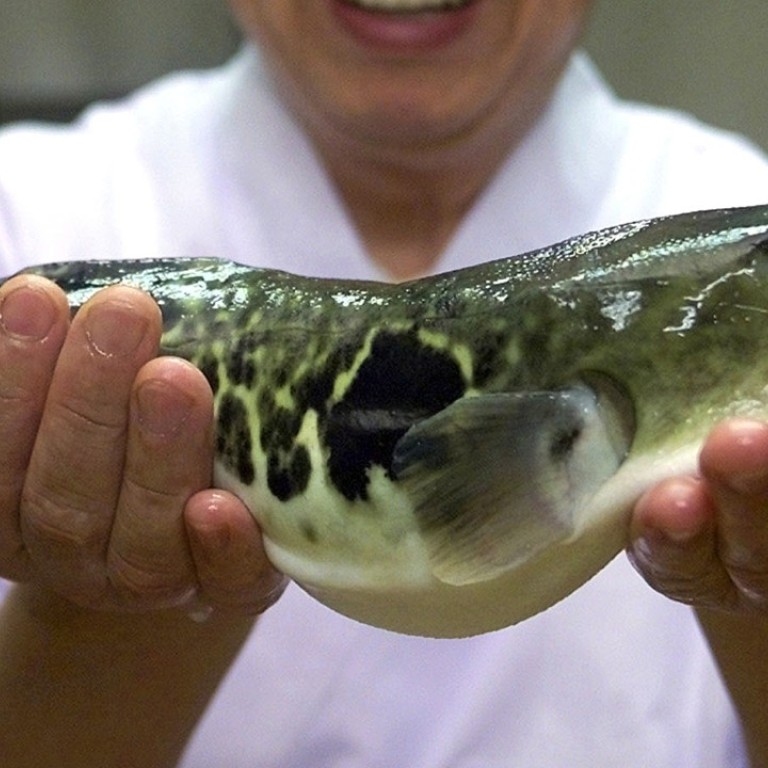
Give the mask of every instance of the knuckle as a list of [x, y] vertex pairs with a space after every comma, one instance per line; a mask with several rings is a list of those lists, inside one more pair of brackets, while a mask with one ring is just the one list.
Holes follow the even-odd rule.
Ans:
[[750, 606], [764, 610], [768, 610], [768, 572], [765, 568], [749, 565], [751, 566], [729, 567], [728, 572], [733, 583], [737, 588], [744, 602]]
[[175, 487], [177, 483], [173, 477], [157, 477], [158, 468], [154, 468], [150, 477], [140, 473], [127, 474], [123, 477], [121, 493], [121, 505], [144, 510], [176, 509], [181, 510], [182, 504]]
[[768, 548], [764, 545], [763, 536], [762, 535], [740, 536], [738, 541], [734, 542], [733, 538], [722, 547], [721, 558], [731, 580], [740, 593], [743, 602], [746, 606], [763, 610], [768, 609]]
[[115, 403], [114, 399], [102, 395], [98, 398], [91, 396], [86, 398], [73, 396], [64, 401], [54, 404], [52, 418], [65, 429], [67, 434], [76, 434], [93, 439], [113, 439], [118, 435], [124, 432], [126, 428], [126, 402]]
[[700, 560], [693, 562], [664, 563], [646, 562], [641, 570], [643, 577], [654, 590], [678, 602], [688, 605], [694, 605], [732, 609], [738, 604], [738, 594], [723, 568], [713, 559], [706, 561]]
[[721, 558], [729, 572], [747, 577], [753, 577], [757, 578], [768, 575], [768, 549], [762, 541], [762, 537], [757, 535], [749, 537], [745, 535], [740, 542], [729, 541], [722, 547]]
[[40, 407], [41, 399], [39, 392], [17, 383], [5, 381], [0, 381], [0, 408], [3, 414], [14, 412], [32, 410], [36, 410]]
[[42, 542], [47, 547], [53, 547], [66, 550], [93, 550], [101, 546], [102, 530], [93, 511], [93, 501], [82, 498], [66, 504], [59, 498], [54, 499], [45, 494], [25, 489], [22, 499], [21, 512], [22, 535], [28, 547]]
[[132, 557], [116, 552], [110, 552], [108, 563], [108, 577], [113, 588], [122, 603], [142, 606], [163, 607], [175, 605], [184, 601], [192, 592], [194, 587], [188, 574], [181, 570], [169, 567], [167, 563], [159, 563], [150, 558]]

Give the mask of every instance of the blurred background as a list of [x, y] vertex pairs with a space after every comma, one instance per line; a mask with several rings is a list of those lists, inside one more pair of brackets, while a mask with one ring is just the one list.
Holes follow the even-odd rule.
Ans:
[[[119, 95], [171, 69], [212, 66], [224, 60], [236, 49], [240, 38], [228, 18], [225, 0], [0, 0], [0, 122], [26, 117], [69, 119], [90, 100]], [[765, 48], [768, 25], [767, 0], [739, 0], [730, 4], [717, 0], [603, 0], [597, 3], [585, 45], [615, 89], [626, 97], [677, 107], [692, 112], [708, 122], [743, 131], [768, 150], [768, 83]]]

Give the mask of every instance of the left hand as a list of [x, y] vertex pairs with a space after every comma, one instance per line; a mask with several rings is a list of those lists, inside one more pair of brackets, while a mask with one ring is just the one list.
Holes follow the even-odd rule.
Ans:
[[160, 309], [148, 295], [128, 286], [111, 286], [94, 295], [71, 320], [65, 294], [52, 283], [31, 275], [20, 275], [0, 285], [0, 577], [29, 584], [40, 596], [49, 591], [80, 607], [101, 611], [153, 612], [177, 606], [203, 614], [210, 606], [232, 617], [258, 614], [276, 599], [286, 582], [271, 566], [264, 551], [260, 531], [245, 505], [235, 496], [211, 487], [214, 442], [213, 395], [204, 375], [189, 363], [170, 357], [156, 357], [162, 329]]
[[695, 477], [676, 477], [662, 482], [648, 491], [635, 506], [631, 527], [631, 540], [628, 553], [634, 565], [653, 588], [675, 600], [700, 607], [721, 609], [733, 612], [768, 615], [768, 424], [744, 419], [731, 419], [716, 426], [706, 440], [700, 456], [700, 474]]

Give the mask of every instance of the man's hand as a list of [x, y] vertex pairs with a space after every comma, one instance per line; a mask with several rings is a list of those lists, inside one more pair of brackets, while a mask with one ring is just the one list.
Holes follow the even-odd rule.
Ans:
[[740, 718], [744, 738], [751, 766], [768, 766], [768, 722], [765, 715], [765, 703], [768, 696], [768, 578], [768, 425], [756, 421], [732, 420], [718, 425], [707, 438], [700, 457], [700, 477], [673, 478], [652, 489], [636, 504], [629, 555], [638, 569], [654, 588], [672, 598], [693, 605]]
[[748, 420], [731, 420], [718, 425], [708, 437], [700, 457], [700, 477], [673, 478], [651, 489], [638, 503], [635, 510], [629, 554], [636, 567], [654, 588], [676, 600], [702, 607], [768, 615], [768, 425]]
[[37, 583], [82, 606], [134, 610], [201, 605], [252, 612], [260, 611], [278, 597], [284, 581], [265, 558], [257, 525], [243, 504], [231, 494], [210, 489], [213, 445], [212, 394], [201, 372], [182, 360], [156, 357], [161, 329], [160, 311], [148, 295], [124, 286], [105, 289], [88, 302], [70, 323], [66, 298], [58, 288], [41, 278], [20, 275], [0, 287], [0, 577]]

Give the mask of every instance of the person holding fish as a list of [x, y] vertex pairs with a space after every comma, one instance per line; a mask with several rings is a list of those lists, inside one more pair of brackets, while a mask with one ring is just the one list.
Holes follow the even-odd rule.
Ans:
[[[70, 322], [68, 306], [77, 297], [39, 276], [22, 275], [0, 286], [0, 575], [10, 582], [0, 614], [0, 752], [5, 766], [255, 766], [407, 766], [414, 768], [497, 766], [768, 766], [768, 556], [768, 425], [751, 418], [721, 419], [695, 447], [699, 465], [670, 464], [668, 476], [641, 490], [621, 534], [630, 558], [617, 557], [573, 594], [516, 625], [473, 637], [433, 639], [390, 632], [350, 620], [313, 600], [272, 565], [243, 493], [261, 470], [273, 471], [273, 496], [312, 492], [317, 453], [283, 466], [318, 418], [320, 398], [339, 397], [333, 423], [346, 441], [361, 411], [350, 407], [374, 392], [399, 390], [385, 378], [411, 368], [422, 378], [440, 360], [440, 387], [471, 364], [479, 382], [481, 340], [504, 334], [499, 322], [466, 331], [461, 346], [430, 333], [366, 337], [342, 369], [298, 388], [277, 370], [259, 405], [262, 429], [243, 416], [243, 396], [260, 375], [251, 349], [225, 363], [215, 351], [198, 365], [159, 352], [162, 318], [174, 309], [127, 285], [97, 291]], [[584, 0], [229, 0], [248, 42], [234, 60], [216, 72], [173, 75], [118, 104], [96, 106], [68, 128], [20, 126], [0, 131], [0, 255], [5, 275], [39, 262], [216, 255], [249, 265], [326, 278], [400, 282], [527, 252], [597, 229], [672, 213], [764, 203], [768, 160], [747, 142], [679, 115], [618, 101], [577, 46], [592, 3]], [[486, 525], [493, 506], [477, 478], [534, 475], [544, 501], [557, 494], [536, 463], [488, 450], [504, 400], [466, 397], [463, 389], [449, 420], [431, 413], [385, 472], [373, 463], [355, 476], [333, 475], [346, 501], [387, 489], [416, 462], [435, 462], [433, 425], [441, 423], [440, 448], [463, 456], [444, 486], [482, 499], [477, 516]], [[544, 452], [549, 460], [572, 455], [586, 425], [600, 427], [596, 414], [624, 397], [607, 386], [603, 401], [585, 387], [515, 402], [514, 422], [534, 441], [553, 422], [558, 425]], [[399, 593], [377, 594], [378, 581], [359, 586], [341, 566], [322, 564], [378, 625], [397, 625]], [[478, 600], [513, 603], [526, 597], [488, 585], [498, 583], [445, 557], [441, 580], [470, 585]], [[273, 445], [270, 431], [303, 397], [308, 406], [290, 444], [272, 446], [273, 463], [241, 454], [243, 444]], [[336, 511], [319, 508], [297, 526], [310, 554], [323, 531], [317, 521]], [[238, 471], [230, 490], [212, 487], [214, 449]], [[541, 589], [568, 560], [558, 555], [532, 573], [530, 588]], [[629, 441], [628, 430], [610, 428], [594, 437], [607, 455]], [[445, 293], [437, 303], [458, 328], [472, 312]], [[602, 312], [618, 328], [634, 313], [631, 295]], [[428, 590], [420, 619], [439, 628], [441, 605]], [[401, 404], [375, 401], [365, 418], [391, 420]], [[292, 344], [282, 339], [257, 360], [267, 369]], [[349, 308], [359, 298], [346, 283], [332, 301]], [[492, 536], [475, 549], [499, 570]]]

